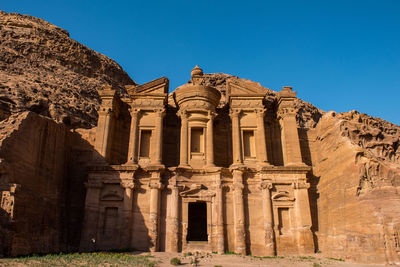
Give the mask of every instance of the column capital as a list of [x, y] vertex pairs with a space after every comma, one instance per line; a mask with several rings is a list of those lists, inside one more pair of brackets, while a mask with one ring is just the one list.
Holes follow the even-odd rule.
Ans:
[[133, 116], [138, 116], [140, 114], [141, 110], [140, 108], [132, 107], [131, 108], [130, 106], [129, 111], [132, 117]]
[[229, 114], [231, 118], [237, 117], [235, 118], [239, 117], [239, 116], [242, 111], [241, 109], [233, 108], [232, 110], [231, 108]]
[[263, 118], [266, 111], [266, 109], [264, 108], [258, 108], [254, 110], [256, 114], [257, 117], [261, 117]]
[[185, 110], [180, 109], [179, 111], [178, 109], [177, 116], [180, 117], [183, 121], [183, 119], [187, 119], [188, 117], [188, 112]]
[[296, 112], [295, 107], [287, 105], [289, 106], [279, 107], [278, 110], [277, 115], [278, 119], [282, 119], [286, 117], [292, 116], [296, 116]]
[[265, 190], [270, 190], [274, 187], [273, 186], [272, 182], [268, 181], [261, 181], [260, 185], [260, 189]]
[[158, 117], [162, 116], [161, 117], [165, 116], [165, 109], [163, 108], [157, 108], [159, 109], [154, 109], [154, 111]]
[[212, 111], [208, 111], [208, 119], [212, 119], [210, 120], [214, 119], [217, 115], [217, 113]]
[[243, 190], [244, 188], [244, 187], [243, 183], [238, 182], [234, 182], [232, 185], [233, 190], [235, 191], [239, 190]]
[[121, 187], [125, 188], [126, 189], [131, 188], [129, 189], [134, 189], [135, 187], [134, 181], [130, 180], [124, 180], [120, 182]]
[[113, 113], [113, 108], [109, 106], [101, 106], [99, 110], [98, 109], [98, 113], [99, 117], [101, 115], [112, 115]]
[[150, 189], [158, 189], [160, 190], [164, 188], [164, 185], [160, 182], [150, 182], [148, 185]]

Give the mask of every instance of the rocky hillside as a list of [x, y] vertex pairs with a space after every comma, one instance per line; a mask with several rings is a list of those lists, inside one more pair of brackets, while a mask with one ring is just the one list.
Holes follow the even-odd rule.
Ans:
[[125, 94], [125, 85], [135, 83], [116, 62], [105, 56], [92, 50], [70, 38], [67, 31], [38, 18], [30, 16], [10, 13], [0, 12], [0, 117], [5, 117], [12, 113], [17, 113], [27, 110], [49, 117], [58, 122], [63, 122], [74, 127], [90, 128], [96, 125], [99, 100], [97, 89], [109, 84], [116, 88], [121, 94]]

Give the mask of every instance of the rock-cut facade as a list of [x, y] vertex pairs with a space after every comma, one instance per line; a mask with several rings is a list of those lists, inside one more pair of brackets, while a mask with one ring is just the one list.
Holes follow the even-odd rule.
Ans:
[[184, 251], [231, 252], [261, 256], [270, 256], [284, 254], [307, 254], [315, 251], [309, 200], [307, 174], [312, 168], [303, 162], [294, 106], [296, 94], [291, 87], [285, 87], [278, 93], [277, 102], [272, 108], [265, 104], [266, 89], [255, 84], [245, 83], [238, 79], [228, 81], [224, 92], [205, 83], [203, 71], [197, 66], [192, 70], [190, 82], [177, 88], [173, 93], [168, 94], [169, 84], [168, 79], [164, 77], [139, 86], [127, 86], [128, 97], [122, 98], [110, 87], [99, 91], [102, 100], [96, 132], [94, 160], [89, 169], [85, 205], [84, 225], [81, 240], [81, 250], [130, 249], [178, 252]]

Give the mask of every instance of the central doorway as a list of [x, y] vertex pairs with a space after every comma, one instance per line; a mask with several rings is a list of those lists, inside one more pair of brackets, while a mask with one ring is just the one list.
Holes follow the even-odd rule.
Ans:
[[208, 241], [207, 228], [207, 209], [206, 202], [190, 202], [188, 206], [188, 211], [189, 209], [188, 216], [189, 214], [188, 223], [187, 241]]

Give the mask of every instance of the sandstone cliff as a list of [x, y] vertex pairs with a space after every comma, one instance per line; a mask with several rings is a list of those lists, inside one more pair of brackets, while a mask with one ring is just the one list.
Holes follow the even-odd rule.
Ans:
[[10, 14], [0, 11], [0, 119], [6, 117], [10, 114], [27, 110], [49, 117], [58, 122], [62, 121], [75, 127], [82, 127], [89, 128], [95, 126], [97, 121], [97, 111], [100, 100], [97, 90], [106, 85], [111, 85], [119, 91], [122, 95], [126, 92], [124, 86], [128, 84], [135, 84], [133, 80], [127, 75], [117, 63], [105, 56], [92, 50], [70, 38], [68, 32], [41, 19], [29, 16], [10, 13]]
[[93, 150], [92, 144], [86, 140], [91, 140], [90, 130], [73, 131], [64, 125], [32, 112], [23, 112], [11, 115], [8, 119], [0, 121], [0, 190], [2, 194], [2, 201], [0, 211], [0, 255], [16, 255], [36, 253], [56, 253], [62, 251], [76, 251], [79, 245], [85, 195], [84, 183], [87, 179], [86, 163], [91, 161]]
[[313, 222], [317, 225], [318, 247], [323, 253], [331, 257], [336, 257], [359, 262], [392, 263], [400, 264], [400, 246], [399, 242], [400, 228], [400, 172], [399, 127], [383, 120], [353, 111], [340, 114], [329, 112], [322, 117], [315, 130], [309, 132], [314, 176], [310, 177], [312, 183], [317, 184], [317, 208], [314, 212], [318, 214]]

